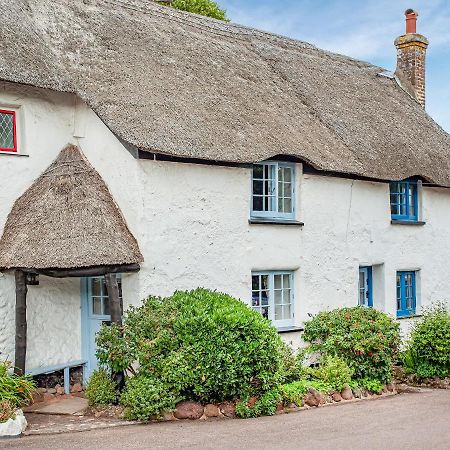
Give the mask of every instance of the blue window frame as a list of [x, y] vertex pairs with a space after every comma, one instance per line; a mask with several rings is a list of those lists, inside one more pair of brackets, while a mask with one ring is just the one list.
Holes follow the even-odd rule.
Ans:
[[285, 271], [266, 271], [262, 272], [252, 272], [252, 301], [251, 305], [253, 309], [259, 312], [266, 318], [270, 320], [278, 328], [293, 326], [294, 322], [294, 297], [293, 272]]
[[372, 275], [372, 267], [368, 266], [364, 267], [359, 267], [359, 290], [358, 303], [360, 306], [373, 307], [373, 298]]
[[392, 220], [414, 221], [418, 221], [418, 184], [417, 180], [404, 180], [406, 181], [392, 182], [390, 184], [390, 196], [391, 216]]
[[397, 317], [403, 317], [413, 315], [416, 313], [416, 272], [412, 271], [399, 271], [396, 278], [397, 300]]
[[284, 219], [289, 220], [294, 219], [295, 189], [295, 165], [290, 163], [274, 162], [270, 161], [253, 165], [252, 178], [252, 196], [251, 217], [262, 218]]

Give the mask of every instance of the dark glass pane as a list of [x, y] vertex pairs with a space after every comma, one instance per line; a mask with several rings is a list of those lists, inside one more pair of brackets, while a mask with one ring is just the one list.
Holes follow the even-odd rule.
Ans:
[[263, 197], [253, 197], [253, 211], [263, 211]]
[[253, 168], [253, 178], [257, 178], [262, 179], [263, 177], [263, 166], [261, 165], [254, 165]]
[[263, 190], [264, 182], [260, 180], [254, 180], [253, 183], [253, 194], [261, 195], [263, 194]]

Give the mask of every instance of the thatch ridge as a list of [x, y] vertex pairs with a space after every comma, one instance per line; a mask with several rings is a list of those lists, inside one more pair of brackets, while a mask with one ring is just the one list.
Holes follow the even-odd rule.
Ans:
[[8, 217], [0, 243], [0, 270], [17, 268], [30, 269], [71, 269], [105, 265], [109, 266], [141, 263], [143, 259], [138, 246], [108, 188], [96, 170], [91, 166], [78, 147], [69, 144], [61, 152], [57, 158], [15, 203]]
[[15, 42], [0, 53], [0, 79], [75, 93], [83, 99], [121, 140], [137, 148], [176, 157], [240, 163], [251, 163], [279, 155], [291, 156], [309, 163], [319, 170], [385, 180], [403, 179], [417, 174], [435, 184], [450, 187], [450, 138], [399, 85], [395, 79], [378, 75], [385, 70], [370, 64], [321, 50], [308, 43], [167, 8], [146, 0], [16, 0], [0, 0], [5, 15], [0, 30], [0, 42]]

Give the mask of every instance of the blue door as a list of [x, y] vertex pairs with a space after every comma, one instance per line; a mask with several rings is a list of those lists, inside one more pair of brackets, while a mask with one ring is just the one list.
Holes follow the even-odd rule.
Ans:
[[359, 268], [359, 294], [358, 303], [360, 306], [373, 307], [373, 300], [372, 277], [372, 267], [368, 266]]
[[[97, 368], [98, 364], [96, 356], [96, 336], [103, 324], [110, 325], [109, 298], [104, 277], [92, 277], [82, 279], [82, 337], [83, 359], [87, 361], [86, 374], [86, 378], [89, 378], [90, 374]], [[122, 293], [121, 278], [118, 276], [119, 292], [122, 306]]]

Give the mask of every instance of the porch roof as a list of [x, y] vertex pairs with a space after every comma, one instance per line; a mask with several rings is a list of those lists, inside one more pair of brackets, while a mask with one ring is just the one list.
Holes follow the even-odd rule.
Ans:
[[0, 270], [17, 269], [47, 273], [51, 276], [58, 276], [58, 271], [65, 270], [68, 276], [72, 276], [70, 270], [79, 269], [73, 273], [81, 273], [80, 269], [90, 268], [93, 274], [107, 266], [107, 272], [115, 272], [114, 267], [120, 266], [124, 271], [139, 269], [138, 265], [143, 259], [136, 240], [131, 233], [120, 210], [100, 175], [89, 163], [79, 148], [73, 145], [67, 145], [61, 152], [57, 158], [15, 203], [8, 217], [0, 244]]

